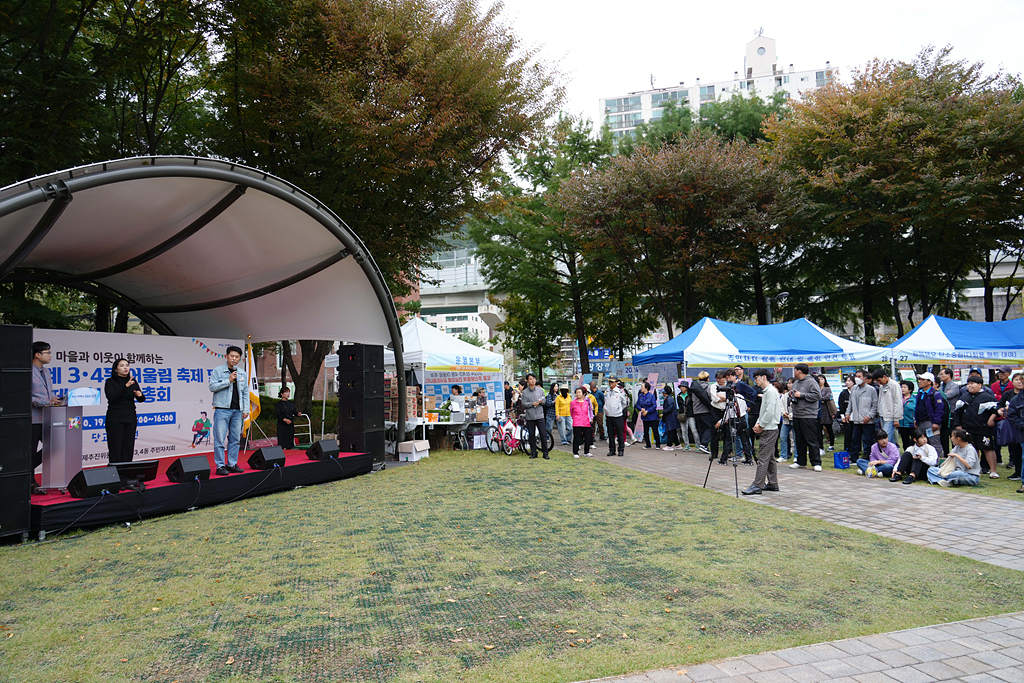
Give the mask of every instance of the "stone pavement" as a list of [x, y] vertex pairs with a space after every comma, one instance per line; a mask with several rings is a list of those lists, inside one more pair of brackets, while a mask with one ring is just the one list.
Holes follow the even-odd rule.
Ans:
[[927, 683], [946, 680], [970, 683], [1024, 683], [1024, 612], [793, 648], [623, 677], [599, 679], [609, 683], [799, 683]]
[[[967, 491], [920, 484], [909, 486], [891, 483], [884, 479], [868, 479], [833, 470], [829, 451], [822, 473], [807, 468], [794, 470], [779, 462], [780, 491], [740, 498], [753, 503], [767, 505], [818, 519], [1009, 568], [1024, 571], [1024, 494], [1019, 501], [984, 496]], [[624, 457], [606, 457], [607, 442], [597, 442], [594, 459], [696, 485], [701, 487], [708, 471], [708, 457], [695, 451], [643, 450], [639, 444], [627, 448]], [[734, 476], [738, 475], [739, 489], [743, 490], [751, 484], [756, 468], [740, 464], [737, 468], [715, 462], [712, 466], [707, 488], [734, 496], [736, 489]], [[880, 511], [884, 512], [885, 525], [873, 528], [865, 523]], [[972, 525], [948, 524], [947, 519], [972, 519]]]

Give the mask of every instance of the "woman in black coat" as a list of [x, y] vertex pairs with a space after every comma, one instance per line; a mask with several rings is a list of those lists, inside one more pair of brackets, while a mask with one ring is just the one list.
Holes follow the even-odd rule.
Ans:
[[297, 409], [294, 403], [290, 399], [290, 389], [286, 387], [279, 392], [280, 399], [275, 408], [275, 414], [277, 418], [277, 432], [278, 446], [284, 449], [293, 449], [295, 446], [294, 435], [294, 418], [302, 414]]
[[104, 391], [108, 404], [105, 423], [110, 463], [132, 462], [133, 458], [137, 426], [136, 402], [145, 402], [145, 396], [135, 379], [129, 375], [129, 362], [123, 358], [117, 358], [112, 365], [112, 376], [105, 381]]

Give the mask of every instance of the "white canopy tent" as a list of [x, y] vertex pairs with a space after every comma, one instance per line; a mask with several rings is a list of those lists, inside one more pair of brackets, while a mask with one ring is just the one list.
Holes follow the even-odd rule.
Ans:
[[131, 311], [160, 334], [247, 339], [254, 342], [287, 339], [337, 340], [377, 345], [391, 344], [398, 350], [397, 365], [404, 368], [396, 307], [378, 268], [357, 235], [329, 209], [294, 185], [257, 170], [217, 160], [193, 157], [140, 157], [84, 166], [25, 181], [0, 189], [0, 281], [53, 283], [73, 287]]
[[[503, 357], [499, 354], [488, 351], [447, 334], [417, 317], [413, 317], [401, 327], [404, 350], [403, 358], [407, 366], [419, 366], [424, 368], [453, 370], [465, 368], [475, 371], [481, 369], [500, 369], [503, 365]], [[395, 354], [389, 349], [385, 349], [385, 368], [395, 369]]]

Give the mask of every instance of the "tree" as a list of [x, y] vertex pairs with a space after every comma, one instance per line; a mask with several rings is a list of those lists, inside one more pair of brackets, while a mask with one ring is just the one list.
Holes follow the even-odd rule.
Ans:
[[811, 94], [807, 102], [793, 105], [789, 116], [766, 123], [773, 161], [790, 174], [794, 188], [807, 199], [790, 218], [804, 225], [804, 249], [818, 253], [823, 244], [837, 269], [830, 273], [809, 270], [804, 277], [835, 279], [837, 271], [845, 280], [840, 290], [818, 278], [807, 283], [824, 286], [823, 291], [859, 292], [868, 341], [872, 340], [869, 324], [877, 317], [896, 321], [898, 334], [904, 334], [904, 316], [910, 327], [933, 312], [954, 314], [969, 272], [983, 266], [987, 253], [1018, 226], [1024, 141], [1024, 108], [1012, 95], [1012, 83], [1000, 74], [984, 76], [981, 65], [950, 61], [948, 49], [925, 48], [912, 63], [873, 61], [847, 85], [836, 82]]
[[733, 141], [739, 139], [752, 143], [765, 140], [763, 125], [769, 118], [782, 119], [788, 111], [788, 93], [781, 91], [774, 93], [767, 102], [753, 91], [748, 98], [736, 91], [729, 99], [722, 101], [713, 101], [701, 106], [698, 126], [726, 140]]
[[295, 403], [300, 412], [309, 412], [312, 407], [312, 398], [316, 382], [326, 357], [334, 349], [335, 341], [301, 340], [298, 343], [301, 355], [300, 366], [296, 367], [291, 351], [291, 343], [287, 341], [281, 341], [283, 362], [295, 383]]
[[476, 243], [485, 276], [496, 291], [511, 294], [558, 309], [567, 309], [569, 314], [551, 316], [546, 320], [549, 330], [559, 336], [572, 334], [576, 341], [584, 373], [589, 371], [587, 347], [588, 322], [598, 304], [598, 269], [592, 260], [584, 258], [578, 234], [566, 228], [563, 214], [553, 203], [562, 181], [574, 172], [599, 168], [609, 157], [611, 149], [607, 138], [595, 139], [590, 136], [590, 121], [562, 117], [551, 128], [547, 137], [532, 146], [527, 153], [512, 160], [513, 167], [528, 189], [508, 181], [491, 204], [490, 214], [470, 223], [470, 235]]
[[642, 123], [636, 126], [632, 132], [626, 135], [620, 140], [617, 150], [618, 154], [627, 156], [632, 154], [640, 147], [658, 148], [667, 144], [672, 144], [687, 136], [693, 128], [693, 115], [688, 105], [684, 104], [680, 105], [676, 100], [665, 100], [661, 107], [660, 116], [647, 123]]
[[475, 0], [281, 0], [239, 0], [232, 5], [233, 20], [223, 33], [224, 57], [219, 63], [216, 108], [221, 129], [216, 151], [224, 157], [255, 166], [300, 185], [349, 223], [367, 246], [397, 296], [406, 293], [445, 236], [457, 230], [494, 177], [504, 155], [522, 149], [553, 112], [562, 94], [552, 75], [500, 20], [500, 2], [481, 13]]
[[[724, 143], [714, 136], [697, 130], [679, 142], [656, 150], [642, 146], [631, 157], [617, 157], [604, 171], [577, 175], [563, 184], [557, 201], [587, 252], [614, 252], [631, 286], [642, 293], [665, 322], [671, 339], [676, 325], [689, 328], [705, 311], [705, 299], [716, 291], [735, 292], [742, 262], [735, 259], [735, 254], [761, 242], [770, 242], [777, 178], [752, 147], [742, 142]], [[763, 288], [756, 295], [763, 299]]]
[[481, 348], [485, 346], [486, 340], [482, 339], [477, 332], [465, 332], [458, 335], [458, 339], [465, 342]]
[[[555, 306], [539, 297], [528, 298], [518, 294], [509, 294], [499, 301], [506, 313], [506, 320], [498, 325], [497, 330], [502, 340], [503, 347], [517, 349], [520, 359], [533, 368], [539, 382], [543, 382], [543, 370], [556, 362], [560, 355], [559, 339], [566, 323], [566, 309], [562, 306]], [[498, 304], [497, 299], [492, 298], [493, 303]]]

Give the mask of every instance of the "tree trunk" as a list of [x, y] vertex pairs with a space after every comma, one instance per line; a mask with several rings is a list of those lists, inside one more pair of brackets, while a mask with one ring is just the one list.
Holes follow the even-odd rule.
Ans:
[[873, 304], [870, 279], [865, 277], [862, 286], [862, 306], [865, 343], [869, 345], [875, 345], [876, 341], [875, 336], [875, 330], [873, 316]]
[[590, 374], [589, 359], [584, 318], [582, 304], [582, 294], [576, 267], [574, 255], [571, 254], [567, 259], [567, 263], [569, 274], [569, 285], [572, 302], [574, 322], [574, 331], [581, 364], [581, 373]]
[[983, 298], [985, 314], [985, 321], [990, 322], [994, 322], [994, 291], [993, 278], [995, 266], [992, 262], [990, 251], [986, 250], [985, 265], [982, 275], [983, 291]]
[[287, 341], [278, 342], [281, 346], [282, 361], [281, 364], [281, 386], [282, 390], [286, 386], [287, 372], [287, 364], [284, 359], [285, 348], [290, 352], [290, 343]]
[[767, 306], [765, 294], [760, 259], [754, 249], [751, 260], [756, 312], [756, 314], [759, 325], [767, 325]]
[[288, 369], [295, 383], [295, 399], [296, 406], [300, 412], [310, 413], [315, 385], [325, 358], [330, 353], [334, 341], [298, 340], [301, 353], [301, 369], [296, 369], [289, 347], [285, 345], [286, 352], [285, 357]]
[[110, 321], [111, 307], [109, 302], [104, 299], [97, 298], [96, 303], [94, 327], [97, 332], [110, 332]]

